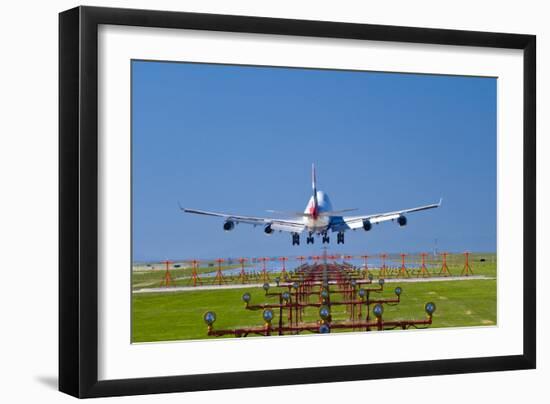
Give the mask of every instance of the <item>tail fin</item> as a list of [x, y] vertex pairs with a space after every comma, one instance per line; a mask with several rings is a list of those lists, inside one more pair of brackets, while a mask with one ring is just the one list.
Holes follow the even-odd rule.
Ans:
[[318, 204], [317, 196], [316, 177], [315, 166], [313, 162], [312, 164], [312, 189], [315, 207], [315, 209], [317, 208]]

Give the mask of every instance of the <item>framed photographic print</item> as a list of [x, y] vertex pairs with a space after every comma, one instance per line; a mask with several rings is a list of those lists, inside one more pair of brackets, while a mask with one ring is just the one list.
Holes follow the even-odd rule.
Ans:
[[526, 35], [158, 11], [80, 7], [60, 13], [60, 391], [79, 397], [94, 397], [535, 368], [535, 51], [535, 36]]

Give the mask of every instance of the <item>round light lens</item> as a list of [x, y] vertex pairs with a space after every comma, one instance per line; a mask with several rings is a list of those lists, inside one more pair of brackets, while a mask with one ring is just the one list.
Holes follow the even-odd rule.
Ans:
[[216, 314], [213, 312], [209, 311], [205, 313], [203, 318], [205, 323], [210, 326], [211, 325], [216, 321]]
[[326, 324], [322, 324], [319, 328], [319, 333], [323, 334], [328, 333], [330, 333], [330, 327]]
[[270, 286], [269, 283], [264, 283], [263, 285], [263, 289], [267, 292]]
[[324, 288], [321, 292], [321, 295], [322, 299], [327, 299], [329, 295], [329, 292], [325, 289]]
[[383, 278], [380, 278], [378, 282], [380, 286], [384, 285], [385, 281]]
[[431, 302], [427, 302], [425, 306], [425, 310], [427, 314], [431, 315], [436, 311], [436, 307], [435, 303]]
[[294, 289], [298, 289], [299, 285], [298, 282], [294, 282], [292, 286]]
[[368, 278], [371, 282], [372, 281], [374, 277], [372, 273], [370, 273], [368, 274]]
[[366, 292], [365, 289], [361, 288], [358, 293], [361, 298], [364, 298], [366, 296]]
[[282, 299], [286, 301], [290, 300], [290, 295], [288, 291], [284, 291], [286, 292], [283, 292], [281, 296], [282, 296]]
[[270, 322], [272, 321], [273, 317], [273, 311], [269, 309], [265, 309], [267, 310], [264, 310], [262, 315], [264, 320], [269, 323]]
[[373, 314], [378, 318], [382, 316], [384, 309], [383, 311], [383, 306], [380, 304], [376, 304], [373, 309]]
[[242, 296], [242, 300], [246, 303], [247, 303], [251, 300], [251, 296], [250, 293], [244, 293]]
[[326, 320], [330, 315], [330, 311], [328, 307], [326, 306], [321, 306], [321, 308], [319, 310], [319, 314], [321, 318], [321, 319]]
[[396, 287], [395, 290], [395, 294], [398, 296], [400, 296], [402, 292], [402, 291], [401, 287]]

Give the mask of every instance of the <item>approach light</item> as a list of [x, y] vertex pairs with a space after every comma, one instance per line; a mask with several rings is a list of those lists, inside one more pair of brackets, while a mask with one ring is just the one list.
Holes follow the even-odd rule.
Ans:
[[352, 279], [351, 281], [351, 285], [354, 289], [355, 288], [357, 283], [355, 279]]
[[292, 285], [292, 286], [294, 289], [298, 289], [299, 285], [298, 282], [294, 282]]
[[370, 273], [368, 274], [368, 278], [371, 282], [372, 281], [374, 277], [372, 273]]
[[269, 309], [265, 309], [267, 310], [264, 310], [262, 316], [264, 320], [268, 323], [269, 323], [272, 321], [273, 317], [273, 311]]
[[359, 289], [358, 293], [361, 298], [364, 298], [366, 296], [366, 292], [365, 289], [361, 288], [362, 289]]
[[290, 299], [290, 293], [288, 291], [284, 291], [281, 295], [282, 299], [288, 302]]
[[277, 286], [279, 286], [280, 281], [280, 277], [276, 277], [275, 280]]
[[249, 303], [250, 299], [251, 301], [251, 297], [250, 293], [247, 292], [242, 295], [242, 299], [245, 303]]
[[263, 288], [266, 292], [268, 291], [270, 287], [269, 283], [265, 283], [263, 284]]
[[321, 306], [319, 310], [319, 314], [322, 320], [327, 320], [330, 315], [330, 309], [326, 306]]
[[400, 287], [396, 287], [395, 290], [395, 294], [398, 296], [400, 296], [402, 292], [402, 288]]
[[216, 320], [216, 315], [214, 312], [210, 311], [209, 311], [205, 313], [203, 318], [205, 323], [209, 326], [211, 326]]
[[378, 282], [380, 286], [383, 286], [385, 282], [386, 281], [382, 278], [380, 278]]
[[328, 333], [330, 333], [330, 327], [326, 324], [322, 324], [319, 328], [319, 333], [323, 334]]
[[375, 305], [373, 309], [373, 314], [378, 318], [380, 318], [382, 315], [384, 310], [382, 304], [379, 304], [379, 303]]
[[328, 293], [327, 289], [323, 289], [321, 292], [321, 298], [324, 300], [328, 299], [329, 295], [329, 291]]
[[431, 302], [427, 302], [429, 303], [426, 303], [425, 308], [426, 313], [431, 316], [436, 310], [436, 306], [435, 303]]

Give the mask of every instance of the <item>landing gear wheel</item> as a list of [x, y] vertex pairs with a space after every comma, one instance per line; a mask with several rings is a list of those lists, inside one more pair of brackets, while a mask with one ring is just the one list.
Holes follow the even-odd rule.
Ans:
[[331, 242], [330, 241], [330, 240], [329, 236], [323, 236], [322, 240], [323, 244]]
[[292, 245], [300, 245], [300, 238], [298, 233], [293, 233], [292, 236]]
[[312, 236], [308, 236], [306, 240], [306, 243], [309, 244], [314, 244], [314, 237]]
[[344, 234], [343, 232], [339, 232], [337, 235], [337, 244], [344, 244]]

